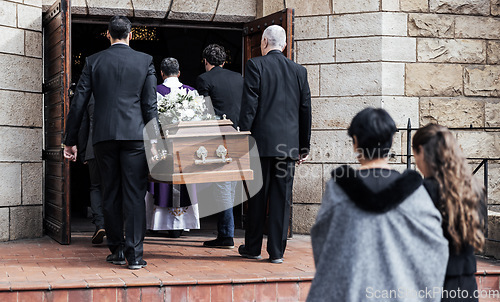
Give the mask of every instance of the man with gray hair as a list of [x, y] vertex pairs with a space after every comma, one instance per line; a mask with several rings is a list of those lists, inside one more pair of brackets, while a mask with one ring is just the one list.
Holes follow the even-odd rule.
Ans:
[[261, 51], [263, 56], [250, 59], [246, 64], [243, 95], [239, 124], [242, 131], [250, 130], [256, 142], [260, 157], [263, 181], [262, 189], [249, 200], [245, 239], [245, 244], [239, 247], [239, 253], [244, 257], [252, 259], [260, 259], [266, 213], [268, 208], [268, 235], [267, 250], [271, 263], [282, 263], [287, 240], [295, 165], [304, 161], [309, 153], [311, 130], [311, 100], [306, 69], [285, 57], [282, 52], [286, 46], [286, 34], [283, 28], [275, 24], [265, 29], [261, 41]]

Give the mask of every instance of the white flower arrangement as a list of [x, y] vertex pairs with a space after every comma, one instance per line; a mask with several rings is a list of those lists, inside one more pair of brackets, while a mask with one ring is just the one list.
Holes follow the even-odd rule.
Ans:
[[171, 92], [164, 96], [157, 94], [157, 106], [159, 114], [160, 124], [165, 125], [177, 123], [181, 121], [198, 121], [215, 119], [215, 117], [209, 113], [205, 104], [204, 97], [199, 95], [197, 91], [180, 88], [172, 88]]

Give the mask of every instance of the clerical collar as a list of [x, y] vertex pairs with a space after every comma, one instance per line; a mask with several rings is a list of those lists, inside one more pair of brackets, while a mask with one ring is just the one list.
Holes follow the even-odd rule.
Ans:
[[182, 86], [183, 84], [179, 81], [178, 77], [168, 77], [164, 80], [163, 85], [169, 88], [178, 88]]

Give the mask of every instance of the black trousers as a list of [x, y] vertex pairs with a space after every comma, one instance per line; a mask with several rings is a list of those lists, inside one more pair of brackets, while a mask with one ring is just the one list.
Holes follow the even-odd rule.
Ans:
[[[145, 203], [144, 199], [147, 187], [148, 170], [143, 141], [106, 141], [98, 143], [94, 146], [95, 156], [97, 160], [101, 177], [101, 187], [106, 235], [109, 248], [113, 254], [118, 248], [124, 248], [125, 256], [129, 262], [138, 261], [143, 258], [143, 245], [146, 224], [145, 213]], [[122, 233], [125, 220], [125, 239]]]
[[89, 170], [90, 178], [90, 196], [92, 215], [92, 223], [99, 229], [104, 227], [104, 221], [102, 201], [100, 186], [101, 186], [100, 174], [97, 163], [96, 159], [91, 159], [87, 161]]
[[286, 247], [292, 196], [293, 181], [295, 169], [295, 160], [270, 157], [260, 157], [263, 181], [262, 189], [248, 201], [248, 210], [245, 237], [245, 246], [248, 252], [253, 255], [260, 255], [262, 245], [264, 228], [266, 217], [267, 205], [269, 202], [268, 234], [267, 251], [271, 259], [282, 258]]

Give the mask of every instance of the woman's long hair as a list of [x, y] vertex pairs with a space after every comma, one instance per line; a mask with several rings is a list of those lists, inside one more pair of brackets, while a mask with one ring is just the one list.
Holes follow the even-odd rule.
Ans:
[[452, 133], [445, 127], [434, 124], [428, 124], [417, 131], [413, 139], [413, 146], [414, 152], [419, 152], [419, 146], [423, 147], [425, 165], [430, 175], [438, 181], [442, 208], [440, 209], [449, 235], [449, 239], [458, 252], [467, 244], [471, 245], [475, 250], [480, 251], [484, 244], [483, 224], [479, 212], [484, 190], [482, 185], [473, 176], [471, 170], [461, 149]]

